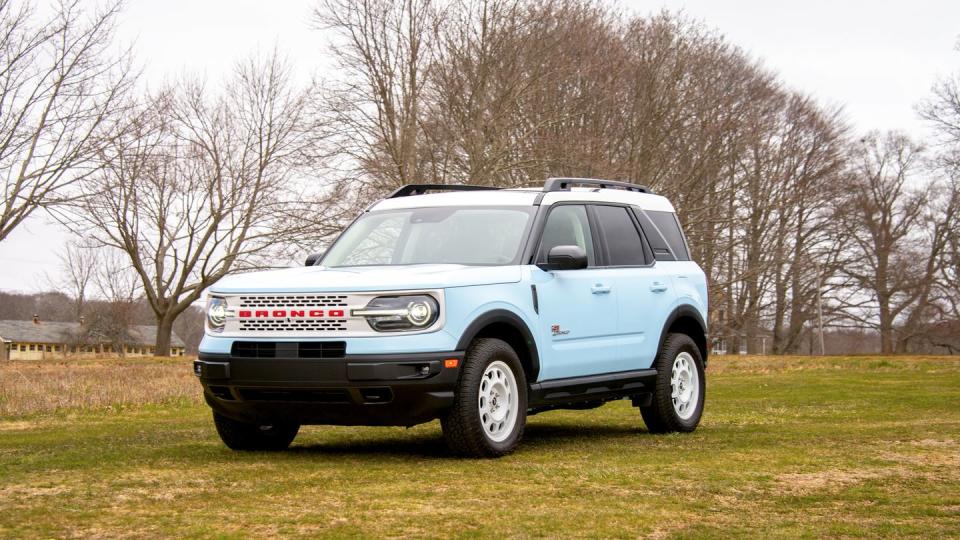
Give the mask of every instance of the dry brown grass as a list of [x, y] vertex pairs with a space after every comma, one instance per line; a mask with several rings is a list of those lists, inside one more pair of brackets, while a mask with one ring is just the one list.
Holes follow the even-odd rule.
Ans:
[[182, 358], [90, 359], [46, 361], [8, 361], [0, 363], [0, 417], [12, 417], [66, 410], [113, 409], [150, 404], [159, 404], [187, 401], [199, 402], [201, 398], [198, 382], [192, 372], [190, 359]]
[[868, 355], [846, 356], [815, 356], [795, 355], [791, 356], [761, 355], [716, 355], [709, 358], [709, 374], [745, 373], [754, 374], [763, 374], [815, 370], [845, 370], [853, 366], [873, 371], [886, 369], [898, 371], [916, 369], [929, 370], [931, 361], [944, 363], [944, 367], [951, 369], [960, 361], [960, 356], [892, 356]]

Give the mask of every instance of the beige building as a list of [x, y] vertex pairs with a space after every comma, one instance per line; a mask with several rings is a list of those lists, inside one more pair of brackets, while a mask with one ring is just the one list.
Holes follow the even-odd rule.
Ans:
[[[114, 345], [104, 340], [100, 340], [96, 343], [82, 343], [77, 338], [81, 333], [81, 324], [74, 322], [48, 322], [35, 319], [33, 321], [11, 320], [0, 320], [0, 360], [38, 360], [58, 358], [69, 356], [95, 356], [110, 355], [119, 356], [120, 351], [115, 349]], [[153, 354], [157, 327], [148, 325], [132, 325], [129, 330], [132, 339], [125, 347], [124, 354], [128, 356], [145, 356]], [[171, 356], [183, 356], [185, 352], [185, 344], [175, 333], [171, 337]]]

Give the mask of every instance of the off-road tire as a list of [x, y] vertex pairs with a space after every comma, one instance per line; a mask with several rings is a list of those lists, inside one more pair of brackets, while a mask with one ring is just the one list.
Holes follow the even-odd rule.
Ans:
[[299, 424], [278, 423], [264, 425], [237, 421], [213, 412], [215, 426], [220, 437], [226, 446], [233, 450], [242, 451], [278, 451], [286, 449], [295, 438], [300, 428]]
[[[706, 394], [706, 381], [702, 355], [694, 340], [686, 334], [670, 333], [666, 338], [653, 366], [657, 371], [654, 393], [649, 406], [640, 407], [641, 415], [650, 433], [693, 432], [701, 420]], [[682, 352], [692, 357], [698, 375], [697, 380], [699, 387], [698, 402], [689, 418], [681, 418], [674, 407], [671, 380], [674, 362]]]
[[[511, 346], [502, 340], [491, 338], [482, 338], [474, 341], [467, 350], [455, 393], [454, 405], [441, 420], [443, 434], [449, 448], [456, 454], [471, 457], [499, 457], [513, 451], [521, 440], [526, 421], [527, 403], [527, 388], [525, 375], [517, 354]], [[506, 364], [515, 378], [518, 401], [515, 424], [511, 433], [502, 441], [491, 440], [482, 424], [478, 402], [481, 382], [485, 372], [490, 365], [498, 361]]]

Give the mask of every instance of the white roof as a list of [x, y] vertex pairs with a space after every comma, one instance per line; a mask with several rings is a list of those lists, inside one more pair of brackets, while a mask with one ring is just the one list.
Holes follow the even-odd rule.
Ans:
[[369, 210], [385, 210], [410, 208], [454, 206], [532, 206], [539, 195], [544, 195], [539, 204], [545, 206], [564, 201], [612, 202], [635, 205], [646, 210], [674, 212], [674, 208], [667, 198], [662, 196], [618, 189], [574, 188], [568, 190], [543, 193], [542, 188], [529, 188], [494, 190], [462, 191], [443, 192], [384, 199], [371, 206]]
[[532, 206], [539, 192], [523, 190], [478, 190], [476, 191], [457, 191], [434, 193], [393, 198], [380, 201], [371, 207], [370, 210], [383, 210], [409, 208], [454, 206]]
[[674, 208], [667, 198], [659, 195], [619, 189], [602, 189], [573, 187], [569, 190], [547, 192], [542, 200], [540, 205], [549, 205], [565, 201], [613, 202], [634, 205], [646, 210], [674, 212]]

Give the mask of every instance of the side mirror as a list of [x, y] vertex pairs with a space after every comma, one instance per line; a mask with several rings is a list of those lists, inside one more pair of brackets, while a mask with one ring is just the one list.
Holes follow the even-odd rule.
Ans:
[[315, 253], [308, 255], [305, 261], [305, 266], [313, 266], [324, 256], [325, 252], [318, 252], [320, 253]]
[[588, 261], [586, 253], [583, 248], [575, 245], [562, 245], [555, 246], [549, 250], [546, 265], [538, 265], [545, 270], [573, 270], [586, 268], [588, 265]]

